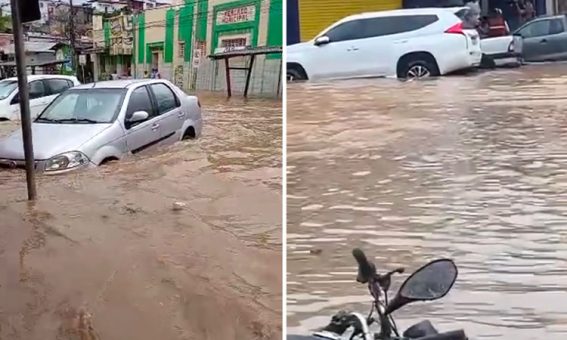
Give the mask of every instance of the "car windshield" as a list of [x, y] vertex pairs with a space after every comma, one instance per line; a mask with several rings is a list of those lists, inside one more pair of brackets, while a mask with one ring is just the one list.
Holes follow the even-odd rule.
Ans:
[[17, 88], [17, 81], [13, 80], [3, 80], [1, 81], [0, 82], [0, 100], [5, 99]]
[[80, 90], [70, 90], [62, 94], [50, 105], [45, 110], [35, 121], [39, 123], [91, 124], [100, 123], [111, 123], [115, 118], [121, 107], [126, 89], [82, 89]]

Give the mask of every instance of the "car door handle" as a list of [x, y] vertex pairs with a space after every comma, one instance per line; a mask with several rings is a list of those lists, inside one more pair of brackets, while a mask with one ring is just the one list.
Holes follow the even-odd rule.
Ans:
[[543, 39], [539, 42], [542, 43], [547, 43], [547, 39]]
[[152, 125], [151, 128], [153, 131], [157, 130], [160, 126], [158, 123], [156, 123]]
[[349, 51], [355, 51], [359, 50], [359, 48], [353, 47], [350, 48], [346, 50]]
[[178, 117], [180, 118], [184, 118], [185, 117], [185, 113], [184, 112], [180, 112], [179, 114], [178, 112]]

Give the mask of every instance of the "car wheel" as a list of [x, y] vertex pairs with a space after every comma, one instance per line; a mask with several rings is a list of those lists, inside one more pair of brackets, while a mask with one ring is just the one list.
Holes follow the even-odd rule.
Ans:
[[294, 68], [287, 70], [287, 80], [288, 84], [290, 82], [305, 80], [305, 78], [302, 73], [298, 70]]
[[433, 76], [437, 76], [439, 73], [436, 66], [429, 62], [425, 60], [413, 60], [409, 61], [401, 74], [403, 78], [408, 80], [421, 79], [428, 78]]

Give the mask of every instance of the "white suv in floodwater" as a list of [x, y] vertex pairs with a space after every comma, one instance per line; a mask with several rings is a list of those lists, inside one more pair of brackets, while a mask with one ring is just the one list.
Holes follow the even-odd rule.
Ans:
[[[74, 86], [81, 85], [77, 78], [73, 76], [57, 75], [28, 75], [30, 106], [31, 115], [32, 119], [36, 117], [61, 93]], [[18, 83], [18, 78], [8, 78], [0, 81], [0, 120], [4, 119], [13, 120], [20, 119], [20, 109]]]
[[438, 8], [421, 8], [365, 13], [347, 17], [332, 25], [310, 41], [293, 45], [287, 47], [287, 76], [290, 81], [297, 80], [380, 76], [406, 78], [420, 78], [441, 75], [464, 69], [480, 66], [482, 55], [479, 36], [476, 30], [468, 28], [452, 9]]

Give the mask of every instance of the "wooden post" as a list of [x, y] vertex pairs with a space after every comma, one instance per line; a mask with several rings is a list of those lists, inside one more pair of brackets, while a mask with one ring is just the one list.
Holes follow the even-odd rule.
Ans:
[[228, 94], [228, 97], [231, 97], [232, 93], [231, 92], [231, 86], [230, 73], [230, 69], [229, 58], [225, 57], [225, 62], [226, 78], [226, 82]]
[[282, 81], [283, 71], [283, 56], [280, 60], [280, 64], [278, 76], [277, 93], [278, 98], [281, 90]]
[[254, 53], [251, 57], [249, 67], [247, 71], [247, 75], [244, 93], [244, 97], [247, 97], [248, 93], [251, 76], [253, 69], [253, 68], [255, 57]]

